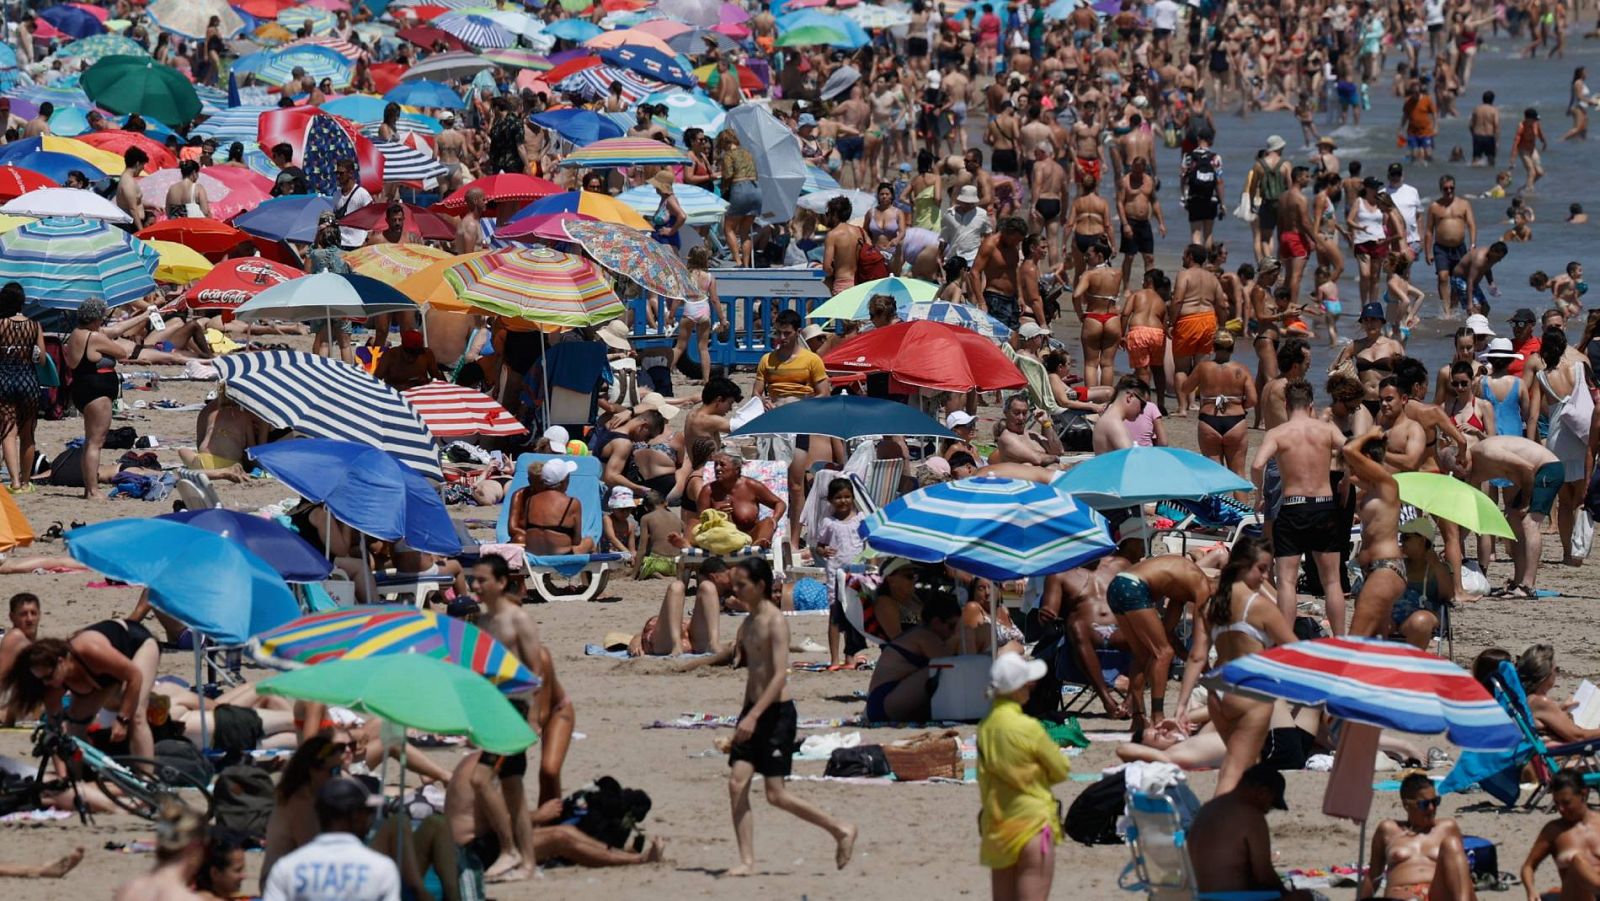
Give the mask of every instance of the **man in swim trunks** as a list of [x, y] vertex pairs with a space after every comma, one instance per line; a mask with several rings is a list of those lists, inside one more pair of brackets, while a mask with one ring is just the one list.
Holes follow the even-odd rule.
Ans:
[[828, 229], [824, 243], [824, 255], [822, 266], [825, 281], [833, 294], [837, 294], [856, 285], [856, 271], [859, 247], [865, 236], [862, 229], [850, 223], [852, 208], [850, 200], [844, 197], [833, 197], [828, 201], [822, 222]]
[[1082, 674], [1089, 679], [1107, 715], [1119, 719], [1128, 715], [1127, 704], [1115, 698], [1105, 680], [1096, 650], [1109, 648], [1129, 650], [1127, 638], [1118, 628], [1115, 617], [1106, 599], [1106, 589], [1112, 579], [1132, 564], [1119, 554], [1101, 558], [1066, 572], [1046, 576], [1037, 614], [1037, 621], [1042, 641], [1051, 631], [1065, 629], [1070, 635], [1069, 643]]
[[1492, 268], [1507, 256], [1508, 246], [1502, 241], [1497, 241], [1486, 247], [1474, 248], [1465, 254], [1450, 272], [1451, 304], [1467, 309], [1470, 314], [1489, 314], [1490, 308], [1482, 284], [1487, 282], [1491, 295], [1500, 296]]
[[1020, 247], [1029, 230], [1026, 221], [1018, 217], [1008, 217], [1000, 221], [998, 232], [983, 239], [969, 274], [971, 298], [982, 298], [982, 306], [986, 311], [1015, 332], [1020, 326], [1020, 310], [1018, 300], [1017, 268], [1020, 262]]
[[1183, 268], [1174, 284], [1172, 299], [1168, 307], [1168, 324], [1176, 373], [1177, 408], [1173, 416], [1186, 417], [1190, 402], [1186, 380], [1200, 359], [1210, 353], [1216, 329], [1227, 308], [1227, 300], [1218, 278], [1206, 266], [1210, 253], [1203, 245], [1191, 244], [1185, 249], [1182, 261]]
[[1123, 285], [1130, 284], [1135, 254], [1142, 256], [1145, 272], [1149, 272], [1154, 263], [1155, 234], [1151, 224], [1153, 219], [1163, 239], [1166, 235], [1166, 228], [1159, 201], [1156, 196], [1156, 180], [1148, 171], [1148, 164], [1143, 156], [1134, 156], [1128, 170], [1117, 183], [1116, 216], [1120, 224], [1120, 251], [1124, 258], [1122, 266]]
[[1290, 172], [1290, 187], [1279, 196], [1277, 216], [1280, 255], [1286, 264], [1286, 286], [1289, 292], [1288, 308], [1293, 309], [1298, 303], [1300, 286], [1307, 260], [1316, 244], [1310, 207], [1303, 192], [1311, 180], [1309, 168], [1295, 165]]
[[1062, 258], [1062, 233], [1061, 216], [1066, 188], [1066, 175], [1060, 164], [1050, 157], [1053, 150], [1051, 143], [1041, 142], [1033, 146], [1033, 163], [1030, 178], [1030, 190], [1035, 199], [1035, 209], [1041, 230], [1047, 235], [1048, 254], [1045, 268], [1053, 270]]
[[1424, 251], [1425, 261], [1431, 263], [1436, 271], [1442, 319], [1452, 319], [1455, 315], [1452, 307], [1450, 285], [1451, 273], [1470, 250], [1476, 247], [1477, 227], [1470, 203], [1457, 195], [1455, 179], [1447, 174], [1439, 178], [1439, 195], [1429, 206], [1421, 222], [1420, 238]]
[[1078, 119], [1071, 128], [1072, 145], [1077, 169], [1076, 175], [1081, 192], [1088, 190], [1083, 187], [1091, 181], [1098, 184], [1102, 171], [1102, 164], [1100, 136], [1107, 126], [1101, 120], [1095, 100], [1086, 99], [1082, 102]]
[[[1464, 468], [1460, 461], [1451, 460], [1453, 474], [1481, 490], [1492, 478], [1510, 481], [1513, 489], [1506, 496], [1505, 514], [1515, 536], [1513, 574], [1508, 590], [1517, 598], [1532, 598], [1542, 547], [1542, 531], [1565, 477], [1564, 468], [1556, 454], [1537, 442], [1517, 435], [1487, 437], [1473, 445], [1470, 464]], [[1480, 540], [1479, 559], [1485, 562], [1492, 549], [1492, 540], [1488, 542]]]
[[1130, 367], [1138, 378], [1155, 387], [1154, 402], [1164, 416], [1166, 390], [1164, 360], [1167, 336], [1165, 328], [1167, 303], [1164, 298], [1170, 295], [1170, 283], [1162, 270], [1146, 268], [1142, 288], [1129, 294], [1123, 312], [1126, 329], [1123, 342], [1127, 352]]
[[1166, 717], [1164, 701], [1171, 663], [1174, 656], [1175, 636], [1186, 606], [1192, 605], [1197, 614], [1213, 590], [1212, 580], [1187, 556], [1168, 554], [1144, 559], [1114, 576], [1106, 588], [1107, 601], [1120, 631], [1131, 647], [1135, 661], [1129, 680], [1128, 702], [1132, 720], [1131, 730], [1134, 737], [1142, 736], [1147, 722], [1143, 694], [1147, 685], [1150, 692], [1150, 719], [1158, 723]]

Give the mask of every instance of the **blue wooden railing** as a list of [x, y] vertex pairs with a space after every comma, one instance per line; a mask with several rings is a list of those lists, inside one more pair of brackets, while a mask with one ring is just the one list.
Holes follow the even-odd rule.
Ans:
[[[781, 310], [794, 309], [804, 316], [831, 296], [818, 269], [715, 269], [710, 272], [716, 279], [719, 296], [713, 301], [721, 305], [723, 320], [733, 325], [722, 337], [714, 333], [710, 343], [711, 364], [728, 368], [753, 367], [770, 348], [769, 340], [773, 319]], [[675, 337], [675, 325], [667, 317], [670, 301], [654, 294], [630, 301], [633, 324], [632, 342], [636, 348], [671, 346]], [[653, 304], [658, 331], [649, 331], [646, 308]], [[695, 356], [695, 344], [690, 343], [690, 357]]]

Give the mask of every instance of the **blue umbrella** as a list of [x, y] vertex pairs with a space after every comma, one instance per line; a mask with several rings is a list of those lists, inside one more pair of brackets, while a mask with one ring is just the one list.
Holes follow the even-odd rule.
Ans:
[[851, 19], [813, 9], [808, 9], [780, 16], [776, 23], [780, 34], [801, 27], [814, 26], [831, 29], [841, 32], [847, 37], [847, 41], [834, 45], [848, 49], [854, 49], [864, 46], [870, 42], [870, 38], [862, 27]]
[[1251, 490], [1252, 484], [1225, 467], [1193, 451], [1167, 447], [1133, 447], [1097, 456], [1076, 466], [1053, 482], [1056, 487], [1079, 497], [1098, 509], [1118, 509], [1161, 500], [1199, 499], [1214, 494]]
[[317, 223], [320, 213], [334, 210], [333, 201], [321, 195], [310, 194], [306, 195], [290, 195], [269, 199], [253, 209], [235, 217], [232, 224], [241, 230], [255, 236], [272, 240], [310, 243], [314, 242]]
[[268, 564], [287, 582], [305, 583], [322, 581], [331, 574], [333, 566], [320, 552], [295, 532], [272, 519], [222, 508], [178, 511], [160, 516], [157, 520], [170, 520], [220, 535], [244, 547]]
[[654, 48], [636, 45], [624, 45], [602, 51], [599, 56], [602, 61], [634, 72], [657, 81], [693, 88], [698, 84], [692, 73], [674, 58]]
[[19, 61], [15, 51], [11, 47], [7, 45], [0, 44], [0, 68], [10, 69], [18, 67]]
[[64, 137], [75, 137], [88, 133], [91, 129], [87, 119], [87, 113], [79, 107], [65, 107], [55, 111], [49, 120], [50, 131], [54, 135]]
[[801, 194], [807, 194], [839, 190], [843, 187], [834, 177], [821, 168], [807, 163], [805, 167], [806, 175], [805, 180], [801, 188]]
[[428, 482], [387, 452], [371, 446], [345, 441], [312, 438], [272, 443], [252, 449], [252, 455], [261, 466], [309, 501], [325, 504], [334, 517], [362, 534], [388, 541], [404, 540], [411, 549], [427, 553], [454, 555], [461, 551], [461, 543], [442, 500]]
[[352, 63], [332, 49], [316, 45], [301, 45], [271, 52], [255, 71], [258, 79], [272, 85], [281, 85], [288, 82], [297, 68], [318, 81], [324, 78], [330, 79], [337, 88], [349, 85], [352, 74]]
[[71, 5], [63, 4], [43, 9], [37, 13], [38, 17], [45, 20], [52, 26], [76, 39], [80, 39], [105, 32], [105, 27], [96, 17], [84, 10]]
[[647, 96], [642, 102], [665, 107], [665, 112], [661, 115], [671, 127], [679, 131], [695, 127], [701, 128], [713, 134], [721, 130], [725, 119], [725, 110], [702, 92], [673, 90], [660, 92]]
[[1071, 496], [1047, 485], [1022, 480], [979, 477], [935, 484], [895, 499], [862, 521], [861, 532], [872, 550], [923, 562], [945, 562], [959, 570], [992, 579], [1008, 579], [1062, 572], [1116, 551], [1106, 519]]
[[382, 96], [384, 100], [417, 107], [456, 109], [464, 109], [466, 105], [459, 94], [447, 85], [437, 82], [424, 79], [419, 79], [401, 83]]
[[575, 42], [585, 41], [602, 33], [602, 29], [591, 22], [580, 19], [568, 18], [559, 20], [549, 25], [544, 29], [543, 33], [562, 39]]
[[733, 437], [759, 435], [788, 434], [811, 434], [835, 437], [845, 440], [869, 436], [897, 435], [954, 438], [955, 434], [924, 413], [908, 405], [888, 400], [848, 395], [807, 399], [775, 408], [755, 418], [731, 433]]
[[285, 624], [301, 614], [300, 608], [280, 575], [262, 559], [241, 544], [213, 532], [171, 520], [130, 518], [107, 521], [74, 529], [65, 535], [70, 556], [107, 576], [148, 588], [150, 604], [221, 644], [243, 644], [253, 634]]
[[0, 158], [0, 165], [28, 169], [51, 178], [58, 183], [65, 184], [69, 173], [75, 170], [82, 172], [91, 182], [106, 178], [108, 175], [79, 157], [68, 154], [50, 151], [33, 151]]
[[569, 108], [538, 113], [532, 116], [531, 120], [534, 124], [553, 130], [561, 137], [578, 146], [586, 146], [598, 140], [620, 137], [625, 133], [622, 127], [610, 119], [590, 110]]

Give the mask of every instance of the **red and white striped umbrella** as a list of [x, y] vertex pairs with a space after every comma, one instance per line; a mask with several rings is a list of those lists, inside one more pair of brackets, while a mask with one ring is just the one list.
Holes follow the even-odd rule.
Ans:
[[480, 391], [442, 381], [436, 381], [404, 391], [403, 395], [435, 436], [442, 438], [476, 435], [507, 436], [527, 433], [527, 429], [500, 404]]

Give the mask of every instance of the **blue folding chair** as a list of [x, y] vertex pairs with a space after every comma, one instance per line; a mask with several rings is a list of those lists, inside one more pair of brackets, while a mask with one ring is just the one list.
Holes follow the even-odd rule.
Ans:
[[[599, 596], [604, 587], [610, 567], [624, 560], [623, 553], [602, 553], [540, 556], [529, 554], [525, 556], [529, 590], [545, 601], [587, 601]], [[568, 481], [567, 495], [580, 503], [582, 510], [581, 535], [594, 539], [597, 546], [602, 539], [604, 510], [602, 500], [600, 460], [592, 456], [562, 456], [542, 454], [525, 454], [517, 458], [512, 482], [508, 486], [496, 528], [496, 540], [501, 543], [510, 543], [509, 519], [517, 492], [529, 486], [529, 466], [563, 458], [578, 466]], [[566, 587], [558, 585], [556, 579], [566, 581]]]
[[1151, 901], [1261, 901], [1283, 897], [1279, 891], [1200, 892], [1197, 888], [1195, 876], [1186, 843], [1186, 834], [1180, 815], [1169, 796], [1131, 792], [1128, 797], [1126, 839], [1133, 859], [1119, 878], [1119, 886], [1125, 891], [1144, 892]]

